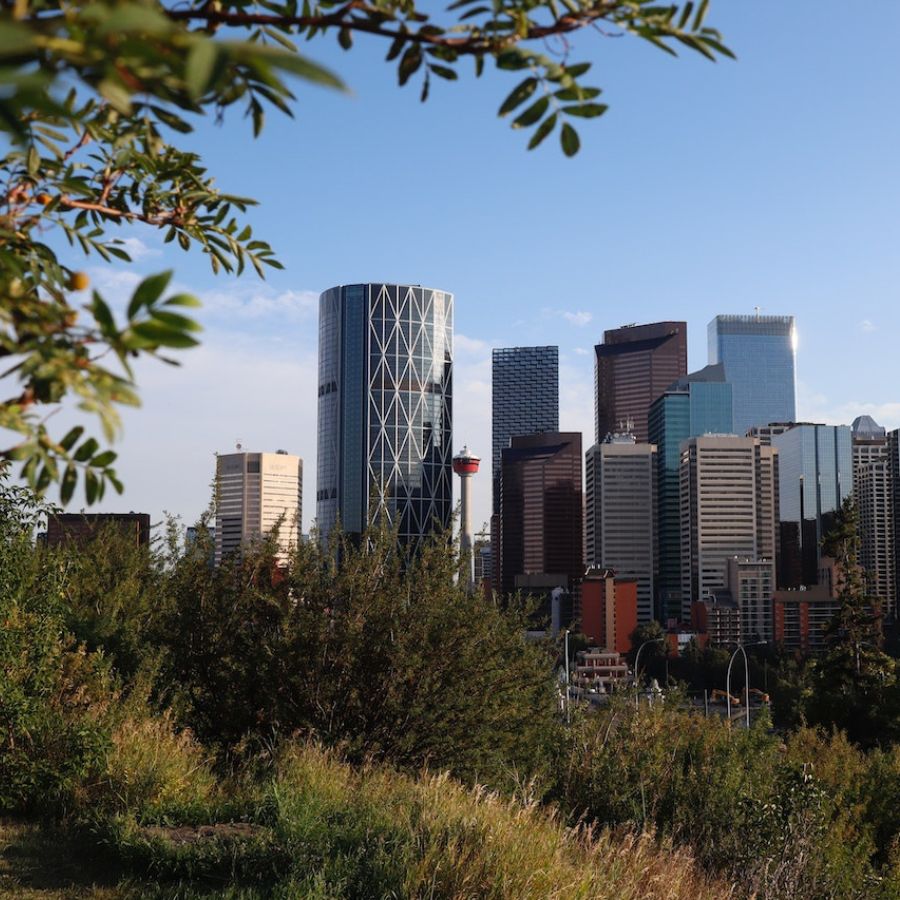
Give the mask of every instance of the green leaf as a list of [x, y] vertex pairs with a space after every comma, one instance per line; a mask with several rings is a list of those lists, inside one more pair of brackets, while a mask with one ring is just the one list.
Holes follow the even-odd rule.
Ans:
[[85, 492], [88, 505], [92, 505], [97, 498], [98, 488], [98, 481], [97, 476], [92, 469], [85, 469]]
[[199, 99], [208, 90], [218, 58], [218, 49], [213, 41], [200, 38], [192, 47], [188, 54], [185, 69], [185, 83], [191, 96], [195, 99]]
[[29, 175], [33, 177], [37, 175], [40, 168], [41, 158], [37, 149], [33, 144], [28, 148], [27, 159], [27, 170]]
[[166, 299], [161, 306], [173, 306], [194, 308], [198, 308], [202, 306], [201, 301], [192, 295], [182, 294], [178, 294]]
[[93, 457], [99, 446], [97, 440], [91, 437], [84, 441], [74, 455], [75, 462], [85, 462]]
[[142, 281], [135, 291], [129, 304], [127, 311], [129, 320], [133, 319], [142, 307], [150, 307], [162, 296], [172, 277], [172, 269], [148, 277]]
[[117, 459], [117, 453], [111, 450], [108, 450], [93, 457], [91, 461], [91, 466], [98, 468], [105, 468]]
[[578, 153], [580, 146], [580, 140], [576, 131], [568, 122], [563, 124], [560, 138], [563, 151], [567, 157], [571, 157]]
[[537, 78], [531, 77], [524, 80], [513, 89], [502, 104], [498, 112], [498, 116], [503, 117], [530, 97], [535, 91], [539, 83]]
[[75, 426], [65, 435], [59, 443], [64, 450], [68, 452], [77, 442], [85, 430], [83, 426]]
[[342, 49], [349, 50], [352, 48], [353, 40], [352, 34], [350, 28], [342, 28], [339, 30], [338, 41]]
[[197, 346], [199, 341], [181, 332], [153, 320], [135, 325], [131, 330], [138, 340], [132, 342], [132, 346], [139, 348], [154, 348], [162, 346], [180, 349], [185, 349]]
[[429, 67], [432, 73], [446, 80], [457, 80], [458, 76], [457, 71], [447, 66], [435, 64], [430, 64]]
[[516, 129], [532, 125], [540, 119], [546, 111], [549, 105], [549, 96], [542, 97], [529, 107], [512, 122], [512, 127]]
[[94, 317], [98, 324], [103, 335], [108, 338], [116, 335], [117, 331], [112, 313], [109, 307], [97, 291], [93, 291], [92, 297], [92, 301], [89, 307]]
[[35, 40], [35, 35], [29, 28], [8, 20], [0, 23], [0, 58], [7, 56], [19, 56], [32, 48]]
[[574, 106], [568, 106], [563, 109], [566, 114], [583, 118], [591, 118], [599, 116], [607, 111], [608, 106], [604, 104], [586, 103]]
[[527, 51], [518, 48], [514, 48], [501, 53], [496, 59], [496, 66], [501, 69], [508, 70], [519, 70], [528, 67], [531, 62], [531, 54]]
[[175, 329], [188, 332], [197, 332], [202, 331], [202, 326], [195, 321], [185, 316], [162, 310], [156, 310], [151, 321], [158, 322]]
[[557, 121], [557, 114], [555, 113], [546, 119], [541, 124], [536, 130], [528, 144], [527, 149], [532, 150], [536, 148], [553, 130]]
[[403, 86], [421, 65], [423, 60], [421, 48], [415, 44], [408, 47], [401, 59], [398, 69], [398, 80], [400, 85]]
[[62, 479], [60, 491], [60, 500], [63, 505], [67, 505], [70, 501], [77, 483], [77, 468], [70, 463], [66, 468]]

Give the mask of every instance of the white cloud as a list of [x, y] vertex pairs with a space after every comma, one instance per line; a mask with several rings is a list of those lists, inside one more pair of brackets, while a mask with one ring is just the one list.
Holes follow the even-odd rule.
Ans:
[[157, 257], [163, 255], [161, 250], [150, 246], [139, 238], [133, 237], [128, 237], [119, 240], [119, 246], [126, 251], [134, 262], [147, 258]]
[[562, 315], [565, 320], [576, 327], [582, 327], [591, 322], [593, 317], [591, 313], [586, 311], [576, 311], [578, 312], [563, 311]]
[[850, 424], [859, 415], [870, 415], [880, 425], [891, 430], [900, 426], [900, 400], [896, 401], [889, 400], [877, 402], [869, 401], [847, 400], [835, 401], [820, 392], [815, 391], [803, 382], [798, 382], [798, 418], [802, 421], [819, 422], [827, 424]]
[[877, 329], [874, 323], [867, 319], [863, 319], [858, 324], [858, 328], [861, 332], [866, 333], [870, 333], [876, 331]]
[[454, 335], [454, 356], [457, 357], [461, 354], [465, 354], [475, 356], [482, 356], [490, 352], [491, 346], [489, 343], [481, 339], [471, 338], [457, 331]]
[[576, 347], [573, 351], [576, 355], [583, 356], [590, 355], [590, 351], [584, 348], [580, 347]]

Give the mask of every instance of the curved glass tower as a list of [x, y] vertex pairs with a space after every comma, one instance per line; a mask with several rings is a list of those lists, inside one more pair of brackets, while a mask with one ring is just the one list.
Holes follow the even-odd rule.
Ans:
[[453, 298], [450, 293], [419, 286], [372, 283], [335, 287], [321, 294], [319, 302], [319, 335], [317, 523], [323, 541], [339, 520], [346, 533], [358, 534], [383, 512], [398, 527], [402, 542], [415, 542], [432, 530], [449, 527], [452, 511], [452, 376]]

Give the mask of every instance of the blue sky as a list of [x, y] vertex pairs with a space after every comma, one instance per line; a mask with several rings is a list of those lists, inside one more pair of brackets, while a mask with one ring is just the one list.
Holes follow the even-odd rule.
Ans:
[[[174, 250], [149, 232], [135, 232], [136, 265], [113, 270], [89, 269], [108, 294], [121, 294], [140, 274], [174, 266], [178, 283], [204, 297], [204, 347], [186, 354], [181, 370], [146, 364], [140, 372], [144, 409], [127, 415], [120, 452], [126, 495], [106, 502], [106, 508], [177, 512], [190, 520], [207, 504], [215, 449], [283, 447], [304, 456], [305, 525], [315, 513], [316, 293], [334, 284], [378, 280], [423, 283], [456, 294], [456, 444], [490, 456], [490, 347], [542, 343], [560, 344], [562, 428], [584, 430], [586, 447], [592, 441], [592, 346], [609, 326], [671, 318], [688, 320], [691, 369], [706, 364], [706, 324], [717, 313], [795, 314], [799, 332], [799, 415], [807, 420], [846, 422], [865, 411], [889, 427], [900, 426], [900, 366], [895, 351], [900, 313], [900, 122], [898, 118], [900, 3], [877, 0], [853, 17], [835, 3], [712, 0], [708, 23], [720, 28], [739, 61], [714, 64], [685, 54], [675, 60], [634, 39], [579, 35], [571, 57], [595, 61], [589, 82], [602, 87], [610, 112], [581, 126], [582, 152], [573, 161], [564, 158], [553, 138], [536, 152], [526, 152], [527, 137], [496, 118], [496, 108], [515, 83], [516, 73], [488, 73], [478, 82], [466, 69], [458, 84], [434, 83], [428, 104], [419, 104], [417, 86], [398, 89], [382, 43], [362, 40], [350, 53], [314, 40], [303, 49], [341, 74], [353, 92], [347, 96], [298, 84], [295, 120], [273, 113], [259, 140], [236, 110], [219, 127], [204, 123], [191, 139], [224, 189], [260, 200], [250, 219], [256, 233], [272, 242], [286, 268], [263, 282], [212, 277], [203, 256]], [[489, 474], [476, 480], [475, 522], [489, 515]]]

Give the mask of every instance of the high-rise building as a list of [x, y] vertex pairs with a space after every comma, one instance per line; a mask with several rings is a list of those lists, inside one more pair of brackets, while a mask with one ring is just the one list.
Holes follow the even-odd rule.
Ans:
[[360, 534], [371, 522], [382, 517], [398, 529], [401, 542], [415, 544], [430, 531], [449, 527], [452, 511], [452, 405], [453, 297], [447, 292], [411, 285], [372, 283], [335, 287], [321, 294], [319, 304], [318, 462], [317, 471], [317, 525], [323, 541], [338, 522], [348, 534]]
[[878, 425], [873, 418], [867, 415], [856, 417], [850, 426], [851, 430], [854, 482], [854, 490], [859, 471], [870, 463], [888, 457], [888, 441], [886, 429]]
[[685, 619], [689, 617], [692, 601], [702, 601], [712, 594], [727, 589], [729, 560], [734, 557], [750, 560], [774, 560], [776, 544], [778, 454], [775, 448], [761, 446], [758, 440], [748, 437], [707, 435], [690, 439], [682, 444], [681, 460], [682, 614]]
[[788, 580], [786, 575], [797, 570], [796, 561], [790, 561], [791, 548], [799, 548], [800, 557], [799, 566], [801, 585], [816, 584], [821, 554], [821, 540], [830, 528], [832, 516], [852, 490], [853, 480], [851, 435], [849, 426], [833, 426], [800, 422], [784, 433], [773, 436], [771, 444], [779, 450], [779, 509], [782, 537], [783, 576], [779, 575], [779, 587], [794, 588], [800, 586]]
[[499, 549], [500, 593], [509, 594], [515, 591], [517, 576], [553, 575], [556, 579], [553, 585], [570, 590], [584, 574], [581, 433], [544, 432], [540, 434], [513, 436], [510, 447], [501, 450], [501, 463]]
[[859, 562], [865, 571], [869, 593], [881, 600], [883, 612], [891, 618], [896, 618], [897, 600], [895, 546], [894, 535], [893, 483], [890, 460], [884, 455], [860, 466], [855, 472], [855, 498], [858, 509], [860, 546]]
[[274, 453], [239, 452], [217, 455], [216, 475], [215, 561], [218, 565], [227, 555], [240, 551], [242, 547], [265, 538], [277, 527], [278, 558], [284, 562], [299, 540], [302, 512], [302, 459], [279, 450]]
[[603, 443], [592, 446], [586, 454], [586, 499], [587, 565], [602, 569], [611, 569], [619, 576], [634, 579], [637, 586], [637, 618], [641, 623], [653, 620], [654, 576], [656, 565], [656, 482], [657, 478], [656, 447], [651, 444], [637, 444], [631, 434], [608, 435]]
[[59, 546], [71, 543], [78, 546], [82, 546], [94, 539], [105, 530], [111, 530], [123, 536], [136, 546], [147, 545], [150, 541], [150, 532], [151, 526], [149, 513], [52, 513], [48, 515], [46, 538], [46, 544], [51, 547]]
[[601, 443], [608, 434], [623, 430], [628, 424], [638, 443], [648, 442], [648, 416], [651, 404], [677, 379], [687, 373], [687, 326], [685, 322], [670, 321], [641, 325], [631, 325], [605, 331], [603, 343], [595, 347], [595, 443]]
[[536, 346], [530, 347], [496, 348], [492, 351], [492, 456], [493, 512], [499, 512], [500, 456], [502, 449], [510, 446], [512, 436], [546, 432], [557, 432], [559, 428], [559, 355], [557, 346]]
[[753, 559], [734, 557], [728, 561], [728, 591], [740, 610], [740, 622], [741, 638], [742, 642], [757, 641], [771, 641], [773, 637], [772, 598], [776, 588], [774, 559]]
[[707, 434], [728, 434], [732, 432], [732, 386], [725, 381], [722, 365], [714, 365], [684, 376], [672, 384], [651, 406], [649, 417], [650, 442], [657, 446], [658, 488], [658, 565], [656, 579], [656, 614], [661, 622], [682, 619], [681, 588], [680, 476], [681, 446], [685, 440]]
[[755, 425], [748, 429], [747, 436], [758, 438], [763, 446], [772, 446], [772, 438], [791, 429], [797, 423], [791, 422], [774, 422], [766, 425]]
[[578, 614], [581, 621], [581, 630], [588, 640], [608, 650], [624, 654], [631, 649], [631, 636], [638, 624], [638, 586], [634, 578], [617, 576], [615, 570], [589, 567], [580, 586]]
[[726, 378], [733, 386], [734, 433], [744, 435], [751, 427], [780, 422], [793, 422], [796, 418], [795, 358], [796, 346], [795, 324], [793, 316], [719, 315], [708, 325], [709, 363], [723, 363]]

